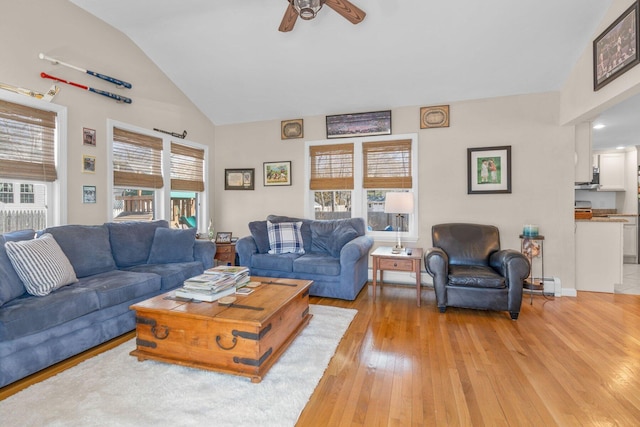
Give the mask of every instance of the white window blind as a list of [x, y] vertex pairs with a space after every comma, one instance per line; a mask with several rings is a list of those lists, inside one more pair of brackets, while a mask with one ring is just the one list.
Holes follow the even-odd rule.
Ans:
[[57, 173], [55, 163], [55, 140], [57, 116], [55, 112], [41, 110], [26, 106], [0, 100], [0, 175], [5, 178], [38, 180], [39, 181], [52, 182], [57, 180]]
[[200, 192], [204, 191], [204, 178], [203, 174], [204, 156], [204, 150], [171, 142], [171, 189], [175, 190]]
[[115, 127], [113, 131], [113, 160], [114, 186], [119, 187], [148, 188], [162, 188], [164, 184], [161, 165], [163, 144], [163, 139], [126, 130]]

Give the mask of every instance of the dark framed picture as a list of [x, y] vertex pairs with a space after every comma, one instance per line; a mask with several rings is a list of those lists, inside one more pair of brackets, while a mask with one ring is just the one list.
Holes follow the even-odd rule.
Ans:
[[95, 148], [96, 144], [96, 130], [87, 128], [83, 128], [83, 145], [94, 146]]
[[468, 148], [468, 194], [511, 193], [511, 146], [495, 146], [497, 147]]
[[255, 169], [225, 169], [225, 190], [254, 190], [254, 179]]
[[449, 105], [439, 105], [441, 106], [422, 107], [420, 110], [420, 128], [425, 129], [432, 128], [449, 127]]
[[87, 155], [83, 155], [82, 166], [82, 172], [85, 173], [95, 173], [96, 160], [96, 156]]
[[638, 55], [639, 44], [638, 31], [638, 17], [639, 11], [638, 0], [614, 22], [599, 36], [594, 40], [593, 45], [594, 87], [595, 92], [618, 77], [640, 62]]
[[281, 140], [303, 138], [303, 119], [296, 119], [294, 120], [287, 120], [281, 122]]
[[88, 186], [86, 185], [82, 187], [83, 194], [82, 192], [82, 198], [83, 204], [92, 204], [96, 203], [96, 186]]
[[360, 136], [385, 135], [391, 134], [391, 110], [384, 111], [361, 113], [336, 115], [326, 116], [327, 138], [338, 138]]
[[221, 243], [223, 244], [232, 242], [232, 233], [230, 232], [217, 232], [216, 234], [215, 243]]
[[264, 186], [286, 186], [291, 185], [291, 161], [283, 161], [281, 162], [266, 162], [263, 164]]

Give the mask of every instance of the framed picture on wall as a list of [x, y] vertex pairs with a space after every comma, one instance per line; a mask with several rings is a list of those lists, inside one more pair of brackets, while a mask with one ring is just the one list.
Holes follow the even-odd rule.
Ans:
[[280, 162], [266, 162], [263, 164], [264, 178], [264, 186], [286, 186], [291, 185], [291, 161], [284, 161]]
[[495, 146], [497, 147], [468, 148], [468, 194], [511, 193], [511, 146]]
[[83, 145], [92, 146], [96, 147], [96, 130], [87, 128], [83, 128]]
[[86, 185], [82, 187], [82, 192], [83, 190], [82, 196], [83, 204], [92, 204], [96, 203], [96, 186], [90, 186]]
[[82, 172], [85, 173], [95, 173], [96, 160], [96, 156], [87, 155], [83, 155], [82, 166]]
[[640, 46], [638, 35], [638, 26], [639, 8], [637, 0], [599, 36], [593, 41], [593, 67], [594, 91], [598, 90], [618, 77], [639, 63], [638, 50]]
[[254, 177], [255, 169], [225, 169], [225, 190], [254, 190]]

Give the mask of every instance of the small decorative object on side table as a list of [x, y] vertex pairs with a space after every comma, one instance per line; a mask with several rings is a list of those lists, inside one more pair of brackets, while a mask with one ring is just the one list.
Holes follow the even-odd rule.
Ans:
[[216, 250], [215, 259], [222, 263], [222, 264], [227, 265], [235, 266], [235, 243], [216, 243]]
[[391, 247], [378, 247], [371, 253], [373, 261], [373, 299], [375, 302], [378, 271], [380, 271], [380, 282], [383, 283], [383, 271], [387, 270], [413, 272], [416, 276], [416, 290], [417, 306], [420, 307], [421, 303], [421, 263], [423, 256], [423, 248], [405, 248], [398, 253], [394, 253], [395, 249]]
[[[544, 290], [544, 236], [537, 234], [537, 225], [535, 228], [533, 234], [525, 225], [524, 234], [520, 235], [521, 243], [521, 252], [526, 256], [529, 261], [531, 266], [530, 275], [523, 283], [523, 287], [530, 295], [530, 305], [533, 301], [533, 294], [538, 293], [546, 297]], [[534, 259], [539, 259], [540, 276], [536, 276], [534, 272]]]

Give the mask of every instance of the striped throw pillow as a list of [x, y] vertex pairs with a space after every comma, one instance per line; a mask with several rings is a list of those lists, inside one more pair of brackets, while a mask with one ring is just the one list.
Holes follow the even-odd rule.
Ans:
[[269, 239], [270, 249], [267, 253], [272, 254], [279, 254], [288, 253], [303, 254], [305, 253], [301, 231], [302, 222], [291, 222], [273, 223], [267, 220], [267, 228]]
[[37, 239], [6, 243], [5, 248], [8, 256], [16, 272], [22, 281], [28, 293], [37, 296], [44, 296], [61, 287], [78, 281], [73, 267], [60, 247], [51, 234], [46, 233]]

